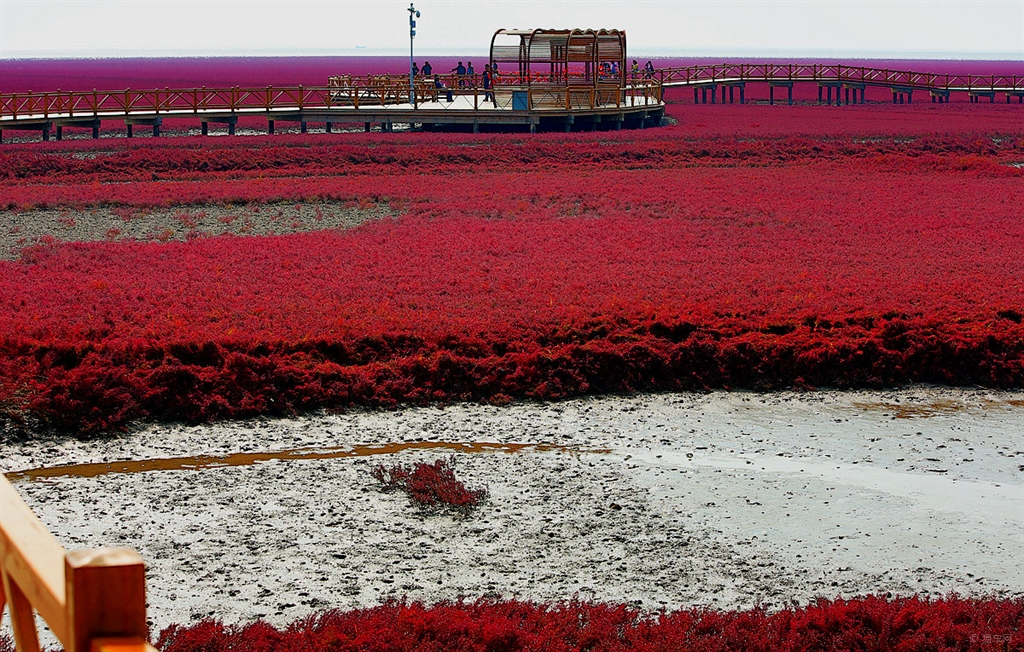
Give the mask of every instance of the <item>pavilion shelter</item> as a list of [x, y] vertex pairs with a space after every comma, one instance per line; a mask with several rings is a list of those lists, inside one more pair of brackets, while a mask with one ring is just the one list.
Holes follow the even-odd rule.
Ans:
[[507, 90], [511, 87], [529, 91], [532, 99], [545, 96], [580, 97], [582, 90], [599, 104], [617, 101], [626, 85], [626, 31], [614, 30], [548, 29], [514, 30], [503, 29], [496, 31], [491, 41], [490, 62], [493, 70], [497, 70], [496, 84]]

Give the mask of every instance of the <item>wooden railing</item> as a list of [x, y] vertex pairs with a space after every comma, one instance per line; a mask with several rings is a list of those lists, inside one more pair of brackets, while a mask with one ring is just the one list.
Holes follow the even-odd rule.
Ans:
[[10, 612], [15, 644], [18, 652], [40, 652], [40, 647], [33, 612], [40, 614], [67, 652], [157, 652], [148, 642], [148, 629], [146, 621], [144, 564], [139, 554], [133, 550], [120, 548], [66, 551], [25, 503], [7, 479], [0, 475], [0, 614], [6, 605]]
[[792, 81], [842, 83], [926, 90], [967, 92], [1024, 92], [1024, 74], [1012, 75], [943, 74], [885, 69], [857, 66], [814, 64], [781, 64], [760, 63], [756, 64], [729, 64], [701, 65], [679, 68], [662, 68], [655, 71], [654, 76], [666, 86], [681, 86], [714, 83], [747, 81], [752, 82]]
[[[376, 76], [368, 78], [332, 77], [326, 87], [297, 87], [158, 89], [142, 90], [27, 93], [0, 94], [0, 126], [23, 120], [114, 118], [137, 116], [179, 117], [215, 113], [242, 114], [270, 114], [277, 111], [311, 111], [349, 108], [353, 109], [409, 105], [408, 79], [394, 76]], [[617, 85], [599, 87], [544, 85], [521, 87], [503, 83], [490, 90], [484, 89], [477, 79], [461, 79], [447, 76], [444, 88], [435, 88], [432, 82], [418, 80], [414, 86], [415, 108], [439, 108], [437, 102], [449, 95], [473, 98], [473, 108], [486, 106], [485, 98], [492, 92], [508, 94], [515, 90], [543, 93], [559, 92], [563, 100], [555, 106], [539, 101], [536, 107], [559, 108], [595, 108], [599, 106], [648, 104], [661, 99], [661, 85], [659, 80], [641, 80], [622, 89]], [[610, 95], [604, 88], [613, 88]]]

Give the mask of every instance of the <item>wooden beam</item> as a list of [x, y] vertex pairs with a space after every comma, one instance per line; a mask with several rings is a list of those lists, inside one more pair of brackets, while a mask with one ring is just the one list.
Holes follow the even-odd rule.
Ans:
[[0, 474], [0, 562], [5, 582], [4, 591], [10, 604], [14, 605], [21, 594], [32, 604], [62, 642], [66, 640], [65, 613], [66, 598], [65, 591], [64, 562], [65, 551], [40, 520], [24, 502], [7, 479]]
[[104, 548], [100, 549], [72, 551], [66, 554], [65, 570], [69, 639], [65, 641], [66, 652], [89, 652], [91, 639], [98, 637], [138, 637], [145, 640], [148, 635], [145, 602], [145, 571], [143, 559], [136, 551], [122, 548]]

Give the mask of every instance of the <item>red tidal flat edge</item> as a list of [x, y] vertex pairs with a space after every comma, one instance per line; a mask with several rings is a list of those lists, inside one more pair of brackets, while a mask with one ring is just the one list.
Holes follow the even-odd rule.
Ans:
[[1024, 600], [970, 600], [953, 597], [931, 600], [914, 597], [890, 599], [868, 596], [847, 600], [820, 600], [806, 607], [769, 614], [761, 610], [726, 612], [697, 610], [645, 614], [624, 605], [571, 602], [544, 606], [527, 602], [482, 600], [425, 606], [419, 603], [389, 602], [375, 608], [314, 614], [280, 631], [262, 621], [242, 626], [225, 626], [213, 619], [186, 626], [176, 624], [162, 631], [156, 646], [164, 652], [227, 652], [240, 649], [272, 652], [320, 650], [373, 652], [432, 651], [509, 651], [586, 652], [694, 650], [710, 652], [742, 650], [774, 651], [813, 650], [824, 652], [858, 650], [897, 650], [901, 652], [1020, 650], [1024, 643]]

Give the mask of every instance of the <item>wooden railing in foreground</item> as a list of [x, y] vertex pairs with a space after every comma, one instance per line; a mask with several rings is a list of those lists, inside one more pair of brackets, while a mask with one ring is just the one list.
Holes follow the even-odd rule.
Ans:
[[40, 652], [33, 611], [39, 613], [68, 652], [157, 652], [147, 641], [148, 629], [146, 621], [144, 564], [140, 555], [133, 550], [120, 548], [66, 551], [25, 503], [7, 479], [0, 473], [0, 614], [5, 605], [9, 608], [17, 652]]

